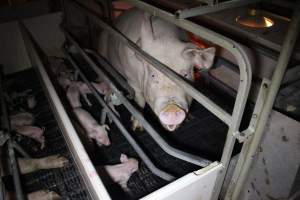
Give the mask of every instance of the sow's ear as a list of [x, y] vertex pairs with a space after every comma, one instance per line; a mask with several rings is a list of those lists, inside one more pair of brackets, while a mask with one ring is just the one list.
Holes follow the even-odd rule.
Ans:
[[216, 50], [215, 47], [211, 47], [204, 49], [200, 49], [193, 45], [193, 47], [191, 47], [191, 46], [183, 50], [182, 55], [184, 58], [185, 59], [190, 60], [195, 67], [199, 69], [208, 69], [212, 66], [214, 59]]
[[149, 13], [145, 12], [143, 17], [143, 21], [141, 27], [141, 44], [142, 46], [144, 41], [148, 41], [150, 42], [154, 40], [155, 40], [155, 34], [153, 24], [153, 20], [155, 20], [155, 17], [150, 15]]

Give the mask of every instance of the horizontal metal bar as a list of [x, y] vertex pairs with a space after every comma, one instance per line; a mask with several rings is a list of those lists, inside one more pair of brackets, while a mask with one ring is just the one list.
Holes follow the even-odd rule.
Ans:
[[229, 114], [223, 109], [208, 98], [187, 82], [180, 76], [168, 67], [154, 58], [144, 51], [138, 46], [133, 42], [117, 30], [113, 28], [109, 25], [102, 21], [97, 15], [93, 14], [85, 8], [80, 5], [80, 3], [76, 3], [72, 0], [73, 4], [78, 6], [82, 11], [93, 19], [96, 24], [103, 28], [107, 30], [134, 51], [139, 55], [145, 59], [148, 63], [150, 63], [158, 70], [177, 84], [187, 92], [191, 96], [224, 122], [225, 123], [230, 126], [231, 122], [231, 115]]
[[179, 19], [183, 19], [197, 16], [220, 11], [227, 9], [229, 9], [244, 6], [250, 4], [256, 3], [262, 1], [260, 0], [230, 0], [232, 1], [227, 1], [225, 2], [212, 5], [204, 6], [200, 6], [188, 9], [180, 10], [176, 11], [175, 16]]
[[166, 172], [163, 171], [159, 169], [154, 165], [150, 159], [144, 152], [140, 146], [138, 145], [134, 139], [129, 133], [121, 122], [116, 115], [101, 97], [98, 93], [97, 91], [83, 73], [79, 67], [71, 56], [71, 55], [66, 52], [65, 53], [65, 54], [67, 58], [75, 69], [79, 72], [79, 75], [82, 79], [87, 85], [97, 100], [110, 116], [123, 135], [131, 145], [136, 152], [144, 162], [151, 172], [156, 175], [167, 181], [171, 181], [175, 179], [175, 177]]
[[24, 41], [32, 66], [36, 69], [39, 76], [41, 82], [51, 103], [56, 119], [63, 134], [64, 138], [67, 143], [69, 149], [81, 175], [88, 191], [87, 192], [91, 195], [93, 199], [109, 200], [111, 199], [103, 183], [99, 177], [97, 173], [95, 168], [91, 162], [79, 138], [77, 133], [72, 124], [62, 104], [46, 71], [43, 63], [41, 59], [39, 54], [41, 50], [34, 39], [24, 25], [23, 25], [21, 30]]
[[77, 49], [93, 70], [105, 81], [110, 85], [110, 87], [122, 103], [143, 126], [147, 131], [149, 134], [164, 151], [168, 154], [177, 158], [194, 164], [203, 167], [208, 166], [211, 162], [211, 161], [182, 151], [175, 148], [171, 146], [163, 140], [163, 139], [149, 123], [143, 116], [130, 102], [115, 85], [103, 72], [100, 67], [97, 66], [92, 60], [84, 51], [75, 40], [72, 35], [65, 30], [63, 30], [66, 36]]
[[129, 94], [128, 98], [133, 99], [135, 95], [135, 93], [133, 89], [123, 77], [108, 63], [103, 59], [103, 57], [98, 54], [94, 51], [89, 49], [84, 49], [86, 52], [92, 55], [97, 58], [98, 61], [103, 68], [119, 83], [121, 87], [123, 87]]

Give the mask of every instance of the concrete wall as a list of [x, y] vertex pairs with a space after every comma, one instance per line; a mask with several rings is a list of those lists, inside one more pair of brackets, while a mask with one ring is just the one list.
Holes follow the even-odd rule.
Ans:
[[[8, 74], [23, 70], [32, 66], [27, 54], [19, 27], [17, 21], [11, 22], [0, 24], [0, 65], [4, 65], [4, 72]], [[26, 26], [40, 45], [47, 55], [52, 56], [61, 56], [62, 52], [60, 51], [60, 47], [64, 41], [64, 37], [62, 33], [59, 29], [59, 25], [61, 21], [61, 13], [55, 13], [51, 14], [45, 15], [24, 20]]]

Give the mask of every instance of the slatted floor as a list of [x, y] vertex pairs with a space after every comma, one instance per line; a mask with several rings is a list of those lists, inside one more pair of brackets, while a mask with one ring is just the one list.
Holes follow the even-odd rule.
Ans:
[[[21, 92], [30, 89], [32, 90], [31, 94], [34, 94], [38, 103], [36, 107], [32, 110], [27, 110], [34, 114], [36, 118], [35, 125], [42, 127], [45, 127], [45, 134], [46, 147], [41, 151], [38, 143], [28, 138], [20, 136], [17, 139], [24, 149], [33, 157], [37, 158], [57, 154], [63, 155], [69, 159], [70, 163], [67, 167], [63, 168], [47, 170], [42, 170], [22, 176], [22, 182], [27, 193], [43, 189], [48, 189], [56, 192], [61, 195], [62, 199], [90, 199], [78, 169], [73, 161], [64, 139], [53, 114], [48, 99], [47, 99], [37, 76], [33, 70], [27, 70], [8, 77], [8, 91], [12, 91]], [[22, 101], [16, 103], [16, 107], [24, 105]]]

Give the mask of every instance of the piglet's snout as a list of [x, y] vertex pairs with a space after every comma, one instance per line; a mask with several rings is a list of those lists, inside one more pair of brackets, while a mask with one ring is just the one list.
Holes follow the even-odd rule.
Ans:
[[106, 138], [102, 141], [103, 145], [108, 146], [112, 143], [110, 142], [109, 138]]
[[183, 122], [186, 116], [186, 114], [184, 110], [178, 106], [174, 104], [168, 104], [159, 114], [159, 118], [162, 123], [168, 125], [177, 125]]

